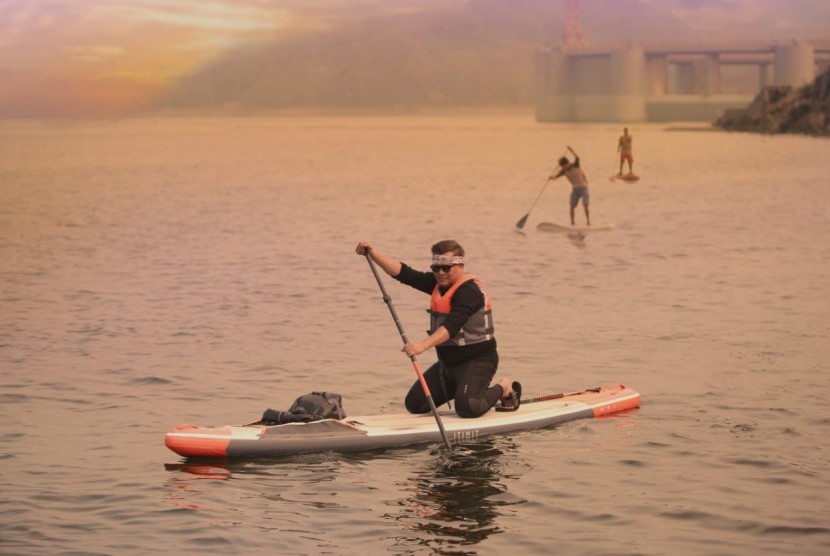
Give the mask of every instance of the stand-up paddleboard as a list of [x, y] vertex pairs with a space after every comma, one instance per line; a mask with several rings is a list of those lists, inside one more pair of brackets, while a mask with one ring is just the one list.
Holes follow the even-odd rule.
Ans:
[[613, 224], [596, 225], [588, 226], [576, 226], [566, 225], [549, 222], [542, 222], [537, 225], [537, 230], [543, 232], [566, 233], [583, 233], [603, 231], [608, 231], [616, 228]]
[[636, 174], [630, 172], [626, 174], [618, 174], [611, 177], [612, 181], [619, 179], [628, 182], [635, 182], [639, 180], [640, 176]]
[[[182, 424], [166, 434], [165, 445], [176, 453], [186, 457], [217, 457], [278, 456], [311, 452], [332, 451], [345, 452], [397, 447], [423, 443], [441, 443], [442, 437], [435, 419], [428, 413], [423, 415], [395, 414], [352, 417], [340, 420], [328, 419], [306, 423], [291, 423], [269, 426], [258, 423], [246, 425], [231, 425], [214, 428]], [[642, 398], [638, 392], [623, 385], [605, 387], [564, 394], [554, 394], [523, 400], [516, 411], [491, 411], [478, 418], [460, 418], [451, 410], [440, 411], [446, 432], [453, 443], [474, 441], [483, 436], [544, 427], [571, 420], [604, 416], [639, 407]]]

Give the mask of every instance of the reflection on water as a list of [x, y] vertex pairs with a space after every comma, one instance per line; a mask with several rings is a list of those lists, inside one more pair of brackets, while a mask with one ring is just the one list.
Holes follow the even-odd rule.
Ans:
[[580, 232], [573, 232], [567, 234], [568, 239], [570, 240], [571, 244], [580, 249], [586, 248], [585, 242], [587, 234]]
[[[429, 546], [431, 551], [456, 554], [475, 554], [479, 545], [493, 535], [505, 532], [497, 523], [504, 507], [524, 503], [524, 499], [509, 493], [508, 457], [518, 457], [516, 446], [505, 438], [491, 438], [475, 443], [455, 445], [450, 453], [441, 447], [419, 446], [406, 449], [384, 450], [362, 453], [325, 453], [273, 458], [253, 458], [230, 461], [217, 459], [193, 460], [165, 464], [164, 469], [172, 474], [165, 480], [166, 500], [173, 507], [213, 514], [227, 512], [228, 494], [244, 493], [245, 504], [260, 508], [269, 529], [283, 530], [287, 527], [304, 527], [310, 532], [320, 530], [321, 524], [301, 517], [312, 508], [337, 514], [350, 506], [379, 504], [395, 507], [397, 511], [383, 513], [383, 520], [392, 523], [392, 528], [381, 540], [400, 548]], [[387, 465], [396, 472], [387, 477], [382, 473], [367, 477], [366, 468], [380, 469]], [[330, 518], [322, 520], [331, 528]], [[383, 484], [388, 477], [392, 484]]]
[[477, 443], [455, 445], [450, 453], [440, 447], [420, 446], [404, 449], [354, 453], [322, 453], [273, 458], [248, 458], [240, 460], [194, 459], [164, 465], [165, 470], [174, 474], [166, 480], [167, 501], [175, 507], [208, 512], [224, 511], [215, 501], [222, 498], [222, 482], [233, 481], [239, 489], [256, 491], [256, 497], [287, 508], [272, 511], [274, 520], [279, 522], [283, 511], [294, 516], [301, 506], [338, 511], [350, 495], [344, 485], [354, 487], [367, 480], [371, 498], [376, 499], [375, 491], [386, 492], [382, 476], [366, 477], [364, 468], [386, 462], [398, 469], [408, 461], [416, 463], [403, 481], [397, 483], [398, 498], [386, 501], [400, 510], [383, 516], [395, 523], [395, 530], [390, 536], [397, 545], [422, 546], [427, 543], [443, 553], [465, 554], [460, 547], [477, 545], [502, 529], [496, 523], [500, 506], [524, 502], [518, 498], [511, 502], [507, 494], [505, 457], [515, 446], [504, 439], [491, 438]]
[[227, 468], [220, 465], [213, 465], [206, 463], [179, 463], [177, 464], [165, 464], [165, 469], [169, 471], [178, 471], [182, 472], [168, 479], [166, 500], [171, 504], [185, 509], [215, 511], [221, 509], [197, 503], [193, 500], [198, 494], [204, 491], [200, 483], [207, 481], [225, 481], [231, 478], [231, 473]]
[[426, 534], [429, 543], [438, 545], [442, 553], [465, 554], [458, 547], [479, 544], [492, 534], [503, 532], [494, 521], [498, 515], [497, 507], [506, 503], [497, 499], [507, 491], [503, 481], [503, 451], [495, 447], [492, 439], [474, 444], [456, 445], [451, 453], [446, 453], [414, 476], [406, 480], [405, 490], [411, 495], [400, 501], [402, 509], [395, 519], [418, 533], [422, 543]]
[[[202, 501], [222, 496], [220, 483], [238, 480], [241, 488], [254, 488], [258, 497], [277, 502], [291, 502], [283, 485], [288, 485], [292, 488], [314, 485], [319, 487], [342, 480], [340, 469], [346, 462], [346, 457], [333, 453], [316, 453], [274, 458], [256, 457], [233, 460], [222, 458], [191, 458], [179, 463], [165, 463], [164, 469], [175, 474], [164, 483], [168, 492], [167, 499], [175, 506], [191, 509], [213, 511], [218, 509]], [[315, 498], [313, 488], [311, 492], [304, 491], [294, 502], [324, 508], [328, 503]]]

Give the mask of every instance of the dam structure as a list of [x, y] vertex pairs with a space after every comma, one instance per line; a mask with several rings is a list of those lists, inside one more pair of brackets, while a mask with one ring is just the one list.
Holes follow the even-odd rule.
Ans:
[[536, 120], [542, 122], [649, 122], [672, 121], [714, 121], [728, 108], [743, 108], [750, 104], [759, 91], [768, 85], [787, 85], [796, 88], [812, 82], [818, 73], [830, 64], [830, 45], [803, 41], [793, 41], [787, 44], [735, 47], [647, 48], [631, 45], [616, 49], [589, 48], [581, 45], [550, 48], [538, 51], [536, 57]]

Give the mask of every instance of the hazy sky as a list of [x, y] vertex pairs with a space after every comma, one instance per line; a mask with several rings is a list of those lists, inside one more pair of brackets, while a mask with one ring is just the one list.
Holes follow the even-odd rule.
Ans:
[[0, 0], [0, 104], [13, 107], [40, 106], [43, 112], [60, 113], [78, 108], [82, 112], [96, 107], [105, 112], [144, 101], [172, 78], [190, 71], [206, 59], [237, 41], [264, 38], [291, 24], [291, 13], [262, 1], [184, 0]]
[[[420, 11], [448, 9], [477, 2], [489, 9], [509, 8], [516, 0], [257, 0], [0, 0], [0, 115], [115, 114], [150, 100], [172, 81], [203, 66], [225, 50], [245, 42], [271, 41], [310, 30], [322, 31], [365, 18], [407, 17]], [[633, 15], [669, 17], [682, 23], [689, 34], [727, 32], [737, 27], [753, 29], [761, 36], [778, 37], [809, 35], [830, 38], [830, 3], [825, 0], [582, 0], [581, 23], [589, 39], [593, 21], [600, 19], [613, 26], [616, 17], [623, 21]]]

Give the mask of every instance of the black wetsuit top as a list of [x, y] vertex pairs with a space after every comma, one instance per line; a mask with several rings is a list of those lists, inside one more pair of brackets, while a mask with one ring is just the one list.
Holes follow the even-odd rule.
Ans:
[[[451, 338], [457, 335], [466, 321], [475, 313], [483, 307], [485, 302], [484, 295], [474, 280], [468, 280], [455, 291], [452, 298], [451, 310], [443, 325], [448, 331]], [[436, 346], [436, 352], [440, 360], [449, 367], [457, 365], [495, 351], [497, 346], [495, 338], [483, 342], [462, 346]], [[437, 283], [433, 273], [414, 270], [402, 262], [401, 272], [394, 278], [404, 284], [431, 295]], [[450, 288], [440, 288], [439, 291], [443, 294]]]

